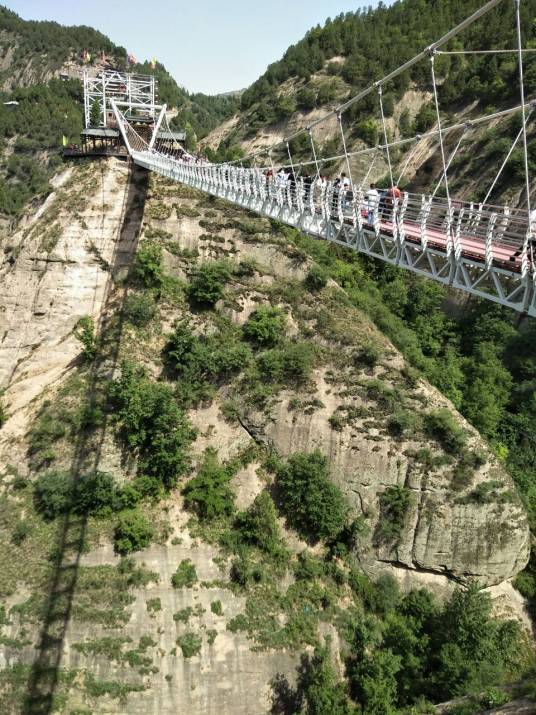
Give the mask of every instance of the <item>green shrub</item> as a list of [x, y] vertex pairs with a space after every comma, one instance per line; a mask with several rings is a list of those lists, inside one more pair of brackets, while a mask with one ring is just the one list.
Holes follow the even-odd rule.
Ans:
[[341, 432], [345, 425], [345, 420], [340, 410], [338, 410], [329, 417], [328, 421], [332, 429], [335, 431]]
[[202, 396], [207, 384], [226, 379], [238, 372], [248, 364], [251, 354], [250, 349], [245, 345], [237, 341], [233, 331], [221, 332], [200, 336], [195, 336], [186, 321], [177, 324], [173, 333], [169, 337], [164, 350], [166, 361], [176, 374], [183, 378], [181, 382], [181, 390], [185, 398], [196, 399]]
[[96, 356], [98, 350], [94, 322], [90, 316], [83, 316], [76, 324], [74, 333], [76, 338], [79, 340], [82, 345], [82, 351], [84, 358], [88, 361], [92, 361]]
[[213, 645], [218, 634], [216, 629], [209, 629], [206, 631], [207, 637], [207, 641], [209, 645]]
[[250, 277], [254, 276], [256, 272], [260, 272], [260, 268], [258, 264], [254, 258], [246, 257], [240, 261], [234, 270], [235, 276], [240, 277]]
[[162, 264], [162, 248], [159, 244], [149, 241], [144, 241], [137, 252], [134, 271], [137, 278], [145, 288], [154, 288], [159, 289], [163, 283], [164, 274]]
[[73, 494], [73, 506], [78, 513], [108, 515], [118, 507], [118, 502], [119, 496], [117, 486], [113, 477], [106, 473], [97, 472], [82, 476], [75, 482]]
[[262, 491], [247, 510], [238, 514], [236, 521], [236, 525], [240, 532], [241, 539], [258, 547], [262, 550], [272, 555], [279, 555], [283, 550], [280, 529], [277, 520], [277, 513], [273, 501], [268, 492]]
[[152, 296], [145, 294], [129, 294], [125, 300], [123, 309], [124, 315], [127, 321], [138, 327], [144, 327], [153, 320], [156, 314], [156, 304]]
[[189, 606], [173, 614], [173, 620], [176, 622], [180, 622], [187, 623], [194, 612], [194, 609]]
[[373, 342], [368, 342], [362, 346], [361, 350], [353, 357], [356, 363], [370, 368], [374, 368], [382, 357], [380, 346]]
[[282, 505], [290, 525], [306, 538], [319, 539], [333, 539], [346, 526], [347, 506], [343, 495], [339, 488], [329, 480], [328, 459], [316, 451], [310, 454], [296, 454], [290, 457], [286, 464], [279, 465], [276, 474], [276, 483], [282, 497]]
[[279, 308], [267, 306], [260, 306], [249, 317], [243, 328], [245, 336], [259, 345], [266, 346], [272, 346], [279, 342], [284, 336], [286, 325], [286, 317], [283, 312]]
[[388, 429], [391, 434], [395, 436], [402, 436], [405, 432], [409, 432], [413, 433], [417, 424], [417, 418], [414, 412], [401, 408], [396, 408], [388, 421]]
[[40, 474], [34, 488], [34, 496], [37, 510], [47, 519], [52, 519], [66, 513], [72, 508], [74, 490], [72, 477], [69, 473], [52, 471]]
[[181, 636], [177, 639], [177, 643], [181, 648], [184, 658], [190, 658], [199, 654], [202, 644], [202, 640], [200, 636], [192, 632], [188, 632]]
[[155, 613], [161, 611], [162, 609], [161, 599], [158, 597], [146, 600], [146, 608], [149, 613]]
[[[358, 711], [349, 699], [347, 682], [341, 678], [333, 665], [333, 661], [330, 651], [330, 641], [328, 637], [324, 646], [316, 646], [312, 655], [304, 655], [300, 663], [295, 693], [287, 686], [284, 692], [282, 704], [284, 708], [286, 703], [298, 700], [304, 707], [298, 711], [310, 715], [357, 715]], [[365, 711], [371, 715], [389, 715], [386, 710], [375, 709]], [[278, 708], [272, 712], [298, 712]]]
[[312, 291], [319, 291], [327, 285], [329, 274], [325, 268], [315, 264], [310, 269], [305, 279], [306, 286]]
[[195, 437], [195, 432], [186, 416], [179, 407], [170, 387], [160, 383], [154, 383], [148, 379], [144, 370], [135, 366], [129, 362], [123, 362], [120, 378], [111, 384], [109, 392], [111, 403], [115, 410], [115, 417], [121, 428], [121, 433], [127, 445], [137, 453], [139, 471], [146, 477], [155, 477], [167, 490], [176, 485], [178, 479], [188, 470], [190, 463], [189, 451], [191, 443]]
[[85, 430], [92, 430], [104, 425], [104, 415], [103, 411], [99, 406], [92, 404], [85, 404], [79, 409], [78, 418], [80, 429]]
[[232, 514], [234, 510], [234, 494], [230, 486], [231, 475], [226, 468], [219, 463], [216, 449], [207, 449], [204, 456], [204, 460], [197, 475], [187, 483], [183, 491], [186, 506], [195, 511], [201, 519], [210, 520]]
[[117, 553], [124, 555], [140, 550], [148, 546], [153, 536], [153, 527], [142, 513], [136, 510], [123, 511], [119, 516], [114, 532], [114, 543]]
[[263, 353], [259, 356], [258, 361], [261, 372], [266, 378], [274, 382], [286, 384], [303, 384], [310, 376], [314, 363], [315, 352], [311, 343], [303, 342], [290, 342], [280, 348], [274, 348]]
[[379, 542], [391, 542], [399, 539], [402, 531], [406, 523], [408, 512], [414, 501], [411, 491], [406, 487], [397, 485], [395, 486], [387, 487], [384, 492], [380, 495], [380, 519], [377, 526], [376, 537]]
[[192, 587], [197, 581], [197, 574], [195, 566], [189, 559], [185, 560], [182, 560], [176, 570], [171, 579], [172, 586], [175, 588]]
[[218, 616], [222, 616], [223, 614], [223, 609], [222, 604], [220, 600], [216, 600], [211, 602], [211, 612], [216, 615]]
[[0, 430], [8, 419], [8, 415], [7, 410], [4, 403], [2, 399], [2, 395], [0, 392]]
[[225, 285], [231, 276], [231, 272], [227, 263], [219, 261], [205, 263], [197, 269], [188, 288], [188, 295], [191, 301], [200, 306], [212, 306], [222, 297]]
[[[459, 458], [452, 472], [452, 479], [451, 486], [453, 490], [460, 491], [470, 486], [474, 478], [476, 469], [482, 466], [486, 463], [486, 457], [483, 452], [478, 450], [470, 452], [467, 448], [463, 447], [459, 455]], [[477, 501], [484, 495], [481, 490], [480, 484], [475, 491]]]
[[370, 146], [373, 146], [377, 144], [379, 133], [377, 122], [373, 119], [361, 120], [355, 129], [357, 136]]
[[239, 555], [232, 562], [230, 573], [231, 580], [243, 588], [246, 588], [252, 585], [260, 583], [263, 579], [265, 575], [262, 565], [253, 561], [247, 551], [240, 551]]
[[132, 482], [123, 485], [117, 492], [117, 496], [115, 504], [117, 510], [127, 510], [135, 508], [142, 499], [146, 496], [154, 496], [154, 494], [150, 492], [149, 493], [142, 491], [138, 478]]
[[425, 415], [424, 425], [426, 431], [429, 436], [437, 440], [447, 452], [454, 454], [459, 453], [464, 447], [467, 441], [467, 435], [448, 409], [443, 408], [431, 412]]
[[11, 538], [12, 542], [19, 547], [28, 536], [31, 532], [31, 525], [25, 520], [20, 520], [16, 525], [13, 530]]
[[64, 407], [53, 406], [50, 401], [45, 401], [38, 414], [37, 418], [30, 428], [28, 452], [30, 457], [32, 466], [36, 468], [49, 465], [57, 457], [52, 447], [54, 443], [65, 437], [76, 429], [76, 416]]
[[511, 696], [505, 691], [495, 687], [492, 687], [487, 689], [485, 693], [480, 698], [480, 706], [487, 709], [496, 708], [506, 704], [511, 700]]

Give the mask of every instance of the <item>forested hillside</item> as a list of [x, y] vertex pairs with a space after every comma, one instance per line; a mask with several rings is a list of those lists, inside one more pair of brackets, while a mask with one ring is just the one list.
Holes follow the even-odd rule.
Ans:
[[[410, 59], [419, 51], [448, 31], [483, 4], [478, 0], [404, 0], [389, 7], [381, 6], [340, 16], [310, 31], [302, 41], [289, 48], [281, 60], [269, 66], [266, 72], [241, 97], [241, 107], [252, 127], [289, 116], [297, 108], [307, 109], [356, 94], [360, 90]], [[444, 56], [438, 58], [436, 71], [441, 79], [448, 79], [440, 97], [448, 113], [464, 101], [478, 100], [484, 106], [493, 105], [513, 97], [516, 91], [517, 67], [514, 56], [506, 55], [499, 58]], [[448, 49], [479, 48], [512, 48], [516, 47], [514, 10], [513, 3], [503, 3], [486, 15], [484, 22], [477, 22], [448, 45]], [[430, 85], [430, 71], [427, 63], [420, 63], [396, 79], [386, 91], [385, 102], [389, 110], [411, 85], [424, 89]], [[536, 1], [522, 2], [524, 35], [533, 43]], [[377, 113], [377, 97], [372, 96], [353, 106], [349, 115], [352, 120], [358, 120], [368, 113]], [[536, 63], [528, 56], [526, 77], [529, 93], [536, 88]], [[288, 80], [298, 81], [288, 91], [282, 90]], [[324, 75], [322, 79], [314, 76], [321, 71]]]
[[[26, 21], [5, 7], [0, 6], [0, 92], [1, 102], [16, 101], [18, 106], [0, 105], [0, 216], [17, 217], [30, 200], [46, 195], [50, 189], [49, 180], [59, 167], [63, 135], [70, 142], [76, 142], [83, 125], [81, 73], [84, 67], [114, 67], [123, 70], [127, 69], [127, 51], [114, 44], [103, 34], [85, 26], [65, 27], [54, 22]], [[173, 125], [186, 130], [189, 145], [193, 148], [198, 140], [236, 111], [239, 102], [233, 97], [211, 97], [201, 94], [190, 94], [178, 84], [160, 62], [154, 68], [148, 61], [131, 67], [132, 72], [156, 74], [160, 100], [178, 112]], [[71, 77], [67, 81], [58, 79], [62, 71]]]

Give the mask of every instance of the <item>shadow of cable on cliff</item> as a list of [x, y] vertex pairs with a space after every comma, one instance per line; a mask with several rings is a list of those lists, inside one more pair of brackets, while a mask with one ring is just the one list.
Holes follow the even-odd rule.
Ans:
[[[26, 715], [47, 715], [52, 712], [59, 676], [65, 637], [69, 623], [76, 588], [80, 559], [84, 549], [88, 517], [70, 510], [58, 525], [57, 542], [51, 556], [51, 575], [42, 614], [42, 626], [36, 654], [29, 676], [23, 711]], [[94, 360], [89, 370], [85, 395], [85, 403], [90, 411], [97, 407], [100, 392], [99, 385], [103, 378], [109, 379], [117, 365], [120, 341], [123, 326], [122, 309], [128, 290], [126, 283], [115, 282], [130, 265], [138, 247], [148, 186], [148, 173], [131, 164], [124, 195], [119, 233], [115, 243], [96, 333], [102, 341], [103, 353]], [[82, 475], [98, 470], [109, 417], [105, 414], [98, 428], [80, 430], [75, 442], [70, 471], [73, 488]]]

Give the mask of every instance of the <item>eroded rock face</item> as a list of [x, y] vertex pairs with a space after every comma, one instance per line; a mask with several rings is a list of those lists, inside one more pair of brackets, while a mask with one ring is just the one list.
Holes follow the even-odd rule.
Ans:
[[[243, 419], [250, 433], [256, 438], [267, 443], [284, 456], [298, 451], [309, 452], [317, 449], [329, 457], [333, 477], [357, 513], [367, 517], [372, 537], [366, 548], [361, 545], [360, 557], [364, 567], [374, 573], [384, 562], [411, 570], [421, 570], [444, 574], [457, 580], [477, 579], [485, 586], [499, 583], [517, 574], [528, 563], [530, 536], [526, 516], [511, 480], [489, 452], [486, 464], [477, 470], [470, 485], [462, 491], [454, 491], [449, 470], [441, 469], [431, 473], [417, 463], [411, 455], [421, 449], [441, 450], [431, 442], [396, 440], [377, 427], [363, 427], [371, 415], [355, 420], [338, 431], [332, 429], [328, 420], [342, 404], [349, 409], [362, 407], [363, 401], [346, 397], [342, 400], [321, 372], [316, 377], [312, 394], [324, 405], [308, 413], [290, 408], [291, 394], [282, 396], [271, 408], [269, 417], [259, 412], [246, 414]], [[380, 497], [384, 490], [395, 485], [408, 487], [413, 497], [413, 503], [398, 543], [382, 543], [374, 538], [380, 519]], [[453, 409], [446, 400], [428, 385], [421, 383], [416, 391], [428, 407]], [[496, 482], [497, 497], [481, 504], [471, 497], [477, 484]], [[470, 433], [471, 449], [483, 449], [481, 441], [469, 425], [463, 424]]]
[[[382, 341], [385, 352], [376, 368], [355, 373], [341, 348], [341, 365], [318, 368], [308, 389], [280, 391], [262, 412], [253, 410], [235, 384], [221, 389], [213, 401], [192, 411], [190, 418], [197, 428], [196, 459], [209, 446], [217, 448], [221, 459], [229, 459], [255, 441], [267, 443], [283, 455], [318, 449], [329, 457], [333, 475], [356, 513], [366, 515], [371, 534], [356, 551], [361, 564], [371, 575], [388, 566], [404, 574], [405, 587], [422, 586], [421, 576], [436, 584], [476, 577], [485, 585], [498, 584], [518, 572], [527, 561], [529, 533], [525, 516], [517, 497], [504, 497], [514, 486], [490, 453], [466, 490], [453, 491], [449, 466], [430, 471], [411, 456], [425, 447], [440, 455], [440, 447], [416, 437], [396, 438], [385, 429], [388, 416], [366, 392], [366, 383], [377, 378], [392, 386], [403, 381], [404, 360], [357, 310], [345, 308], [346, 320], [365, 335]], [[73, 170], [35, 218], [3, 244], [5, 259], [0, 269], [0, 373], [10, 418], [0, 433], [0, 464], [15, 463], [27, 474], [25, 435], [40, 403], [74, 370], [81, 348], [72, 331], [79, 317], [90, 314], [99, 325], [115, 312], [114, 295], [122, 290], [121, 279], [132, 262], [139, 240], [156, 228], [168, 233], [163, 241], [166, 270], [185, 280], [191, 267], [181, 261], [180, 251], [198, 252], [200, 260], [229, 257], [234, 261], [253, 258], [262, 268], [247, 287], [219, 308], [235, 323], [242, 325], [276, 281], [303, 281], [308, 265], [275, 234], [256, 239], [233, 229], [201, 226], [203, 207], [197, 218], [186, 215], [155, 221], [145, 203], [146, 189], [144, 173], [136, 171], [128, 182], [128, 166], [115, 160]], [[136, 561], [158, 574], [158, 581], [132, 590], [133, 599], [125, 626], [112, 630], [71, 617], [62, 647], [61, 668], [90, 672], [95, 678], [130, 683], [143, 681], [144, 689], [119, 700], [105, 695], [92, 702], [73, 690], [68, 705], [73, 709], [87, 706], [99, 713], [218, 715], [258, 715], [269, 711], [273, 678], [281, 672], [292, 681], [299, 656], [283, 651], [259, 652], [245, 634], [226, 629], [230, 619], [244, 611], [244, 599], [216, 581], [228, 579], [217, 550], [188, 533], [188, 514], [176, 494], [162, 506], [173, 530], [158, 543], [136, 554]], [[74, 646], [112, 634], [130, 637], [134, 645], [145, 635], [155, 641], [148, 651], [155, 669], [141, 678], [135, 670], [101, 655], [83, 654]], [[407, 486], [414, 499], [404, 530], [395, 544], [375, 540], [382, 493], [392, 485]], [[238, 508], [246, 508], [266, 484], [256, 462], [238, 473], [233, 481]], [[109, 427], [98, 467], [124, 481], [130, 474]], [[414, 412], [453, 406], [421, 380], [405, 394]], [[31, 644], [18, 651], [5, 648], [0, 652], [0, 666], [34, 661], [39, 629], [30, 625]], [[200, 581], [193, 588], [173, 589], [171, 575], [183, 558], [193, 561]], [[82, 569], [117, 563], [108, 534], [101, 547], [81, 557]], [[201, 653], [184, 659], [175, 640], [190, 629], [202, 634]], [[467, 497], [479, 483], [495, 481], [497, 497], [479, 505]], [[227, 423], [221, 410], [224, 399], [236, 398], [241, 406], [240, 423]], [[161, 376], [161, 360], [139, 355], [131, 342], [133, 358], [143, 360], [154, 378]], [[179, 314], [164, 314], [155, 352], [158, 357], [166, 334]], [[308, 319], [289, 311], [289, 334], [294, 336]], [[173, 619], [173, 613], [200, 606], [190, 625]], [[25, 601], [31, 594], [24, 584], [7, 602], [7, 608]], [[485, 449], [475, 432], [465, 423], [471, 448]], [[286, 543], [298, 553], [307, 546], [292, 534]], [[334, 430], [329, 418], [340, 412], [346, 419]], [[211, 602], [221, 600], [224, 616], [212, 613]], [[16, 638], [20, 627], [15, 619], [5, 634]], [[180, 197], [179, 204], [194, 207], [195, 201]], [[161, 608], [151, 610], [147, 603], [158, 600]], [[170, 207], [177, 196], [164, 197]]]

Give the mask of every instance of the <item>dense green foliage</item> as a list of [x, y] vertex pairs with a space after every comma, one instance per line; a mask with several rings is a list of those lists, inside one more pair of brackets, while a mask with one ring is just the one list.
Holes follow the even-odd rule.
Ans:
[[430, 437], [438, 440], [446, 451], [455, 454], [459, 453], [465, 445], [467, 440], [467, 435], [454, 418], [452, 414], [448, 409], [445, 408], [428, 413], [425, 420], [425, 428]]
[[123, 311], [125, 317], [129, 322], [138, 327], [143, 327], [149, 324], [155, 316], [157, 311], [155, 300], [150, 294], [146, 293], [140, 294], [132, 294], [128, 295], [124, 302]]
[[193, 632], [189, 632], [182, 635], [177, 639], [177, 643], [180, 647], [182, 651], [183, 657], [187, 659], [199, 654], [202, 644], [201, 636]]
[[[349, 715], [355, 715], [359, 712], [349, 699], [346, 682], [339, 680], [332, 662], [329, 641], [327, 645], [317, 646], [311, 656], [306, 655], [302, 656], [295, 689], [290, 691], [287, 683], [276, 680], [274, 684], [274, 693], [272, 713], [284, 713], [292, 711], [293, 715]], [[292, 710], [288, 707], [292, 703]]]
[[20, 65], [26, 58], [37, 55], [41, 57], [45, 55], [47, 59], [44, 69], [57, 69], [74, 53], [79, 59], [84, 49], [97, 58], [103, 52], [113, 57], [115, 62], [124, 63], [126, 59], [126, 53], [124, 49], [113, 44], [106, 36], [90, 27], [86, 26], [77, 26], [65, 27], [55, 22], [45, 21], [25, 21], [4, 6], [0, 6], [0, 26], [3, 30], [16, 35], [17, 44], [14, 61], [15, 65]]
[[225, 380], [238, 372], [248, 364], [251, 354], [249, 347], [240, 342], [240, 333], [228, 325], [222, 323], [222, 329], [215, 332], [199, 336], [195, 335], [187, 322], [181, 322], [176, 326], [174, 331], [169, 337], [164, 350], [165, 358], [172, 371], [179, 378], [178, 391], [184, 402], [195, 401], [209, 393], [214, 384]]
[[129, 510], [121, 513], [118, 518], [114, 533], [114, 542], [116, 551], [122, 555], [126, 555], [135, 551], [139, 551], [149, 545], [153, 535], [153, 528], [145, 516], [139, 510]]
[[93, 515], [99, 517], [107, 517], [120, 509], [133, 507], [146, 495], [151, 492], [145, 478], [139, 478], [120, 487], [116, 483], [112, 476], [106, 473], [94, 472], [74, 476], [68, 472], [48, 471], [40, 474], [35, 485], [34, 492], [36, 507], [45, 518], [51, 519], [71, 511], [83, 515]]
[[119, 424], [126, 443], [138, 456], [139, 473], [155, 479], [167, 489], [172, 488], [190, 467], [189, 448], [195, 436], [195, 432], [174, 398], [172, 389], [166, 385], [152, 382], [147, 376], [143, 368], [137, 368], [125, 361], [122, 365], [121, 376], [110, 385], [110, 398], [115, 410], [115, 417]]
[[321, 539], [333, 539], [345, 526], [347, 511], [345, 500], [340, 490], [329, 478], [328, 459], [317, 451], [310, 454], [294, 454], [286, 462], [279, 465], [276, 471], [276, 484], [281, 493], [283, 508], [289, 524], [305, 538], [309, 538], [315, 541]]
[[277, 512], [273, 501], [268, 492], [262, 491], [254, 500], [248, 509], [238, 514], [236, 520], [236, 526], [240, 532], [240, 537], [243, 541], [254, 545], [274, 557], [280, 554], [283, 548], [281, 533], [277, 519]]
[[[376, 617], [366, 616], [357, 623], [352, 637], [353, 651], [348, 666], [352, 695], [367, 713], [395, 714], [397, 708], [412, 705], [422, 698], [429, 702], [441, 702], [467, 692], [480, 692], [489, 687], [499, 685], [510, 672], [515, 672], [519, 668], [521, 655], [518, 649], [519, 625], [513, 621], [500, 622], [491, 619], [491, 598], [473, 585], [466, 590], [457, 589], [443, 606], [438, 606], [428, 591], [412, 591], [402, 598], [394, 589], [381, 609], [369, 598], [375, 595], [374, 591], [363, 594], [377, 613]], [[355, 585], [361, 590], [359, 578]]]
[[258, 358], [258, 364], [261, 375], [266, 379], [276, 383], [300, 385], [306, 382], [310, 375], [314, 365], [315, 353], [312, 344], [305, 341], [288, 341], [279, 347], [273, 348], [260, 354]]
[[163, 251], [161, 246], [157, 243], [145, 240], [136, 253], [136, 260], [134, 268], [135, 275], [144, 287], [157, 289], [161, 288], [164, 274], [163, 270], [162, 261]]
[[197, 581], [197, 574], [195, 566], [188, 560], [182, 560], [176, 570], [171, 579], [172, 586], [175, 588], [192, 587]]
[[269, 306], [259, 306], [250, 316], [244, 326], [244, 335], [259, 345], [266, 346], [272, 346], [282, 339], [286, 326], [286, 318], [281, 309]]
[[313, 291], [317, 291], [320, 290], [326, 286], [328, 279], [328, 275], [326, 271], [322, 267], [315, 264], [311, 268], [307, 276], [305, 281], [308, 288]]
[[93, 319], [89, 316], [84, 316], [76, 323], [74, 334], [80, 342], [82, 346], [82, 353], [85, 359], [90, 362], [94, 359], [97, 353], [97, 339], [95, 333], [95, 327]]
[[234, 114], [239, 107], [239, 99], [234, 95], [218, 95], [210, 96], [200, 93], [189, 94], [185, 91], [185, 95], [178, 105], [179, 110], [171, 125], [184, 130], [189, 126], [198, 139], [204, 138], [208, 133]]
[[[441, 2], [421, 0], [406, 0], [387, 6], [383, 4], [328, 19], [323, 27], [317, 26], [307, 33], [303, 40], [289, 47], [281, 60], [270, 65], [265, 73], [241, 95], [242, 110], [251, 110], [250, 120], [254, 126], [274, 122], [292, 114], [298, 106], [305, 110], [331, 102], [337, 82], [343, 80], [349, 96], [401, 65], [472, 13], [482, 4], [479, 0]], [[439, 57], [436, 62], [436, 74], [449, 79], [440, 90], [440, 101], [448, 103], [478, 99], [487, 107], [511, 98], [516, 90], [516, 64], [508, 54], [501, 58], [475, 57]], [[515, 25], [512, 4], [502, 3], [487, 15], [484, 22], [476, 23], [451, 43], [451, 49], [488, 47], [490, 37], [496, 47], [515, 47]], [[387, 116], [393, 113], [394, 102], [413, 82], [425, 89], [430, 85], [430, 68], [428, 62], [422, 62], [396, 78], [385, 90], [384, 105]], [[377, 126], [369, 121], [368, 114], [377, 112], [377, 98], [374, 93], [355, 105], [346, 113], [356, 128], [356, 134], [373, 146], [377, 140]], [[532, 0], [522, 4], [522, 28], [525, 37], [532, 37], [536, 3]], [[279, 92], [280, 84], [289, 79], [298, 80], [295, 95]], [[530, 89], [536, 80], [536, 63], [527, 59], [527, 81]], [[312, 81], [311, 77], [326, 67], [332, 81]], [[417, 132], [429, 127], [425, 108], [417, 121]], [[344, 63], [328, 61], [336, 57], [344, 57]]]
[[203, 263], [196, 271], [188, 288], [188, 294], [191, 301], [200, 306], [211, 307], [223, 296], [224, 287], [230, 276], [230, 269], [227, 263], [223, 261], [214, 261]]
[[[0, 212], [17, 216], [30, 199], [46, 195], [50, 191], [49, 176], [59, 167], [62, 136], [74, 141], [82, 128], [81, 83], [73, 80], [66, 81], [52, 80], [48, 84], [16, 88], [12, 93], [3, 95], [4, 101], [17, 101], [19, 106], [6, 106], [0, 103], [0, 149], [4, 149], [8, 140], [13, 142], [14, 153], [0, 163]], [[43, 157], [42, 151], [49, 152]]]
[[229, 469], [219, 463], [216, 450], [208, 449], [205, 453], [203, 462], [197, 475], [188, 482], [183, 491], [186, 506], [195, 511], [202, 520], [209, 520], [232, 514], [234, 510], [234, 493], [230, 486], [232, 474]]
[[94, 472], [81, 475], [74, 479], [71, 473], [60, 471], [48, 471], [40, 474], [34, 486], [34, 496], [37, 509], [46, 519], [53, 519], [70, 511], [82, 515], [108, 516], [115, 511], [121, 508], [128, 496], [124, 496], [111, 475], [101, 472]]
[[35, 486], [34, 491], [37, 509], [46, 519], [52, 519], [67, 512], [71, 507], [72, 503], [73, 487], [72, 477], [67, 472], [47, 472], [40, 475], [39, 479]]

